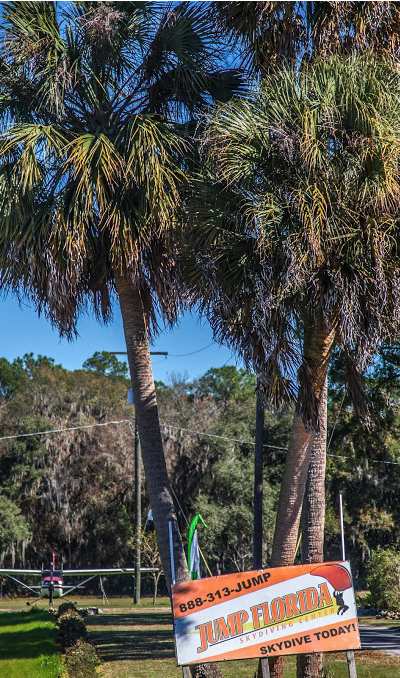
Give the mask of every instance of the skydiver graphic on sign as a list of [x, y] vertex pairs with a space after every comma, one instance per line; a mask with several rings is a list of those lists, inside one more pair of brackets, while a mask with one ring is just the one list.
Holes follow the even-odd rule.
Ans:
[[344, 603], [344, 591], [352, 587], [352, 583], [350, 575], [347, 569], [338, 564], [331, 565], [327, 564], [318, 567], [313, 570], [311, 574], [324, 577], [331, 585], [334, 589], [333, 594], [338, 607], [337, 614], [343, 616], [350, 607]]

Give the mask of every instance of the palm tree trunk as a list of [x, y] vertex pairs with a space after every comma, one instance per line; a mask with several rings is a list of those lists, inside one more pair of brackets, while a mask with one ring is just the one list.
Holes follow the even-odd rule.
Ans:
[[[323, 562], [324, 529], [325, 517], [325, 478], [326, 456], [327, 418], [327, 378], [319, 400], [318, 414], [319, 418], [319, 430], [315, 435], [312, 447], [305, 494], [302, 512], [302, 564]], [[297, 655], [297, 678], [321, 678], [323, 673], [323, 653]]]
[[169, 522], [172, 521], [175, 571], [176, 582], [189, 580], [189, 575], [186, 560], [178, 525], [165, 459], [160, 429], [158, 410], [148, 339], [141, 296], [139, 290], [127, 276], [116, 275], [115, 279], [122, 317], [136, 413], [147, 485], [161, 559], [169, 592], [171, 585], [171, 568], [169, 538]]
[[[120, 304], [129, 365], [144, 468], [159, 550], [168, 589], [170, 593], [172, 583], [169, 538], [169, 522], [172, 521], [175, 574], [176, 582], [186, 581], [190, 579], [185, 555], [173, 502], [172, 493], [167, 471], [161, 436], [154, 380], [142, 301], [139, 290], [127, 276], [115, 275], [115, 281]], [[222, 678], [222, 674], [217, 663], [189, 667], [193, 678]]]
[[[306, 427], [300, 415], [295, 413], [279, 498], [272, 554], [272, 567], [292, 565], [294, 561], [302, 506], [306, 485], [311, 452], [316, 432]], [[335, 330], [325, 331], [322, 319], [318, 322], [305, 324], [304, 359], [312, 368], [312, 383], [313, 391], [318, 403], [324, 391], [331, 352], [334, 344]], [[283, 678], [283, 670], [284, 666], [283, 657], [270, 659], [270, 670], [271, 678]]]

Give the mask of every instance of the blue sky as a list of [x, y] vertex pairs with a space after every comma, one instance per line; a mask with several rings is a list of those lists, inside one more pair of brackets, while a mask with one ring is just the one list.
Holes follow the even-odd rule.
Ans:
[[[39, 319], [35, 310], [24, 303], [20, 304], [12, 296], [0, 300], [0, 309], [3, 329], [0, 340], [0, 356], [10, 361], [31, 352], [48, 356], [69, 370], [80, 369], [84, 361], [98, 351], [121, 351], [125, 350], [122, 323], [118, 306], [114, 306], [114, 320], [107, 326], [102, 325], [90, 316], [82, 317], [78, 325], [78, 338], [72, 342], [60, 338], [57, 332], [44, 317]], [[205, 323], [199, 323], [197, 317], [188, 314], [183, 316], [177, 328], [163, 332], [153, 344], [152, 351], [168, 351], [168, 357], [152, 356], [154, 378], [168, 383], [169, 375], [175, 374], [186, 375], [190, 379], [200, 376], [212, 367], [220, 367], [225, 364], [236, 365], [236, 359], [232, 351], [213, 342], [211, 327]]]

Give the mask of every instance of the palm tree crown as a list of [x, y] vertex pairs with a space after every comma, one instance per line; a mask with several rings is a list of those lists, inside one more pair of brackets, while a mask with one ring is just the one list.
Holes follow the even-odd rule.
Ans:
[[89, 294], [97, 310], [105, 319], [110, 311], [110, 293], [115, 272], [127, 271], [140, 286], [148, 321], [154, 320], [157, 302], [169, 321], [178, 310], [176, 276], [178, 268], [173, 264], [174, 245], [166, 246], [164, 234], [173, 227], [178, 185], [183, 178], [181, 162], [185, 144], [182, 137], [183, 125], [199, 108], [218, 94], [223, 99], [237, 82], [235, 74], [219, 70], [204, 6], [187, 3], [117, 2], [94, 3], [10, 2], [3, 9], [3, 36], [0, 80], [2, 240], [4, 281], [35, 290], [38, 302], [64, 332], [69, 333]]
[[204, 229], [197, 228], [198, 239], [203, 238], [203, 250], [197, 250], [206, 274], [196, 271], [207, 291], [204, 305], [218, 335], [242, 348], [243, 355], [264, 370], [269, 395], [295, 395], [297, 375], [306, 389], [309, 368], [298, 371], [307, 326], [321, 322], [327, 332], [335, 331], [335, 342], [347, 348], [361, 366], [373, 355], [381, 338], [398, 330], [399, 316], [398, 260], [397, 253], [399, 207], [400, 114], [397, 66], [393, 63], [353, 57], [344, 60], [332, 57], [296, 71], [286, 70], [266, 78], [250, 97], [221, 106], [210, 122], [207, 139], [213, 183], [212, 201], [197, 210]]

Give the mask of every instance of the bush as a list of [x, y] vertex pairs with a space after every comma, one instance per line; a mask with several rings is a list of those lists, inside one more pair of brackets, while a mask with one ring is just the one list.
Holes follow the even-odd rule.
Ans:
[[64, 614], [68, 612], [73, 611], [77, 612], [77, 610], [76, 605], [72, 602], [66, 601], [68, 602], [64, 602], [59, 605], [58, 610], [57, 616], [60, 617]]
[[400, 611], [399, 566], [400, 568], [400, 553], [390, 548], [380, 548], [372, 552], [368, 565], [367, 585], [370, 591], [370, 602], [373, 607], [398, 612]]
[[79, 640], [87, 640], [88, 635], [86, 627], [82, 619], [76, 611], [71, 610], [71, 611], [65, 613], [58, 619], [58, 627], [57, 640], [59, 644], [64, 650], [69, 647], [73, 646]]
[[66, 650], [65, 655], [65, 665], [67, 669], [69, 678], [97, 678], [97, 673], [96, 668], [100, 663], [94, 647], [89, 643], [79, 640], [78, 640], [76, 644]]

